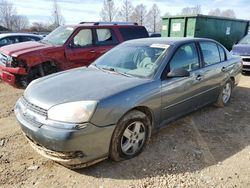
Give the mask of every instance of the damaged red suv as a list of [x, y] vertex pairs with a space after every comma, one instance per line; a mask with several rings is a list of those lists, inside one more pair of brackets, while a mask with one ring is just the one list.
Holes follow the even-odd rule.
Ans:
[[121, 42], [132, 39], [149, 37], [145, 27], [132, 23], [95, 23], [83, 22], [77, 25], [61, 26], [48, 35], [42, 40], [38, 42], [28, 42], [10, 45], [0, 48], [0, 78], [11, 85], [18, 87], [26, 87], [34, 79], [60, 71], [83, 66], [87, 66], [103, 54]]

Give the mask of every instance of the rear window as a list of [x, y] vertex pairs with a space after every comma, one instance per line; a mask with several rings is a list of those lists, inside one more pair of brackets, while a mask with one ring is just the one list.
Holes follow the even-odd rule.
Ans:
[[148, 33], [144, 27], [122, 27], [124, 28], [119, 28], [120, 31], [125, 41], [128, 40], [140, 38], [147, 38], [149, 36]]
[[106, 45], [113, 44], [117, 43], [117, 39], [116, 39], [114, 34], [113, 33], [110, 29], [96, 29], [97, 37], [97, 43], [102, 45]]

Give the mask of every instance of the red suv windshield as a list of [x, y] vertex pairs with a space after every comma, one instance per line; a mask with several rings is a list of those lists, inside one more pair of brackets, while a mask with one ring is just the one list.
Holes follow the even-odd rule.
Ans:
[[73, 33], [74, 29], [73, 27], [65, 26], [61, 26], [59, 27], [48, 35], [42, 40], [40, 41], [42, 42], [49, 43], [55, 45], [63, 45], [67, 40], [72, 33]]

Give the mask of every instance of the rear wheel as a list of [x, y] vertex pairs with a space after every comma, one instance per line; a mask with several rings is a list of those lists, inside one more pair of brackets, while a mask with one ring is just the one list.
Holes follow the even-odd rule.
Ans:
[[133, 110], [123, 117], [121, 121], [120, 120], [113, 134], [111, 142], [110, 151], [110, 158], [115, 161], [119, 161], [132, 158], [140, 154], [143, 150], [150, 137], [151, 133], [151, 124], [149, 118], [143, 113], [139, 111], [135, 110]]
[[228, 81], [227, 81], [225, 85], [223, 87], [215, 105], [219, 107], [223, 107], [227, 105], [228, 105], [228, 104], [230, 101], [232, 93], [233, 82], [230, 80]]

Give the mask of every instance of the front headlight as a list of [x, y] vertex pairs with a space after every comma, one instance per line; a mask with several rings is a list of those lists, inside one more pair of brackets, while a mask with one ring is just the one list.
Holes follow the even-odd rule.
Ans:
[[95, 109], [97, 105], [97, 101], [76, 101], [78, 102], [74, 102], [66, 103], [62, 104], [51, 107], [48, 111], [48, 119], [62, 122], [75, 123], [81, 123], [89, 121], [89, 120], [94, 112]]
[[7, 56], [6, 61], [6, 67], [11, 67], [12, 65], [13, 58], [11, 56]]

